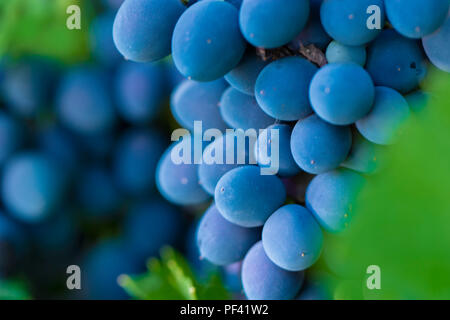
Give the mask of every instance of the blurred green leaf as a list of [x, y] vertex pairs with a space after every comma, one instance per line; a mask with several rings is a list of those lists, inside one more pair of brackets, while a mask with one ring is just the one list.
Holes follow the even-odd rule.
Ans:
[[[358, 212], [349, 229], [343, 234], [336, 236], [328, 236], [325, 244], [324, 259], [332, 271], [340, 276], [340, 282], [334, 297], [344, 299], [450, 299], [450, 89], [450, 75], [436, 71], [427, 83], [426, 90], [433, 95], [426, 108], [419, 113], [413, 114], [409, 122], [405, 127], [400, 141], [389, 148], [387, 167], [378, 174], [368, 178], [368, 186], [364, 188], [358, 202]], [[369, 276], [366, 272], [369, 265], [378, 265], [381, 270], [381, 289], [368, 290], [366, 282]]]
[[153, 259], [148, 262], [148, 272], [144, 274], [135, 276], [124, 275], [119, 278], [119, 283], [128, 293], [132, 297], [136, 299], [147, 300], [191, 300], [214, 299], [228, 299], [231, 297], [224, 287], [220, 278], [217, 274], [212, 274], [208, 281], [200, 283], [195, 277], [194, 274], [186, 261], [181, 255], [170, 248], [163, 248], [161, 255], [161, 260]]
[[[78, 0], [10, 0], [8, 1], [0, 1], [0, 57], [6, 55], [14, 57], [33, 54], [50, 57], [67, 62], [74, 62], [83, 61], [89, 58], [87, 29], [93, 13], [92, 1]], [[81, 9], [81, 18], [82, 26], [81, 30], [69, 30], [66, 26], [66, 20], [69, 16], [66, 12], [67, 7], [73, 4], [79, 5]]]
[[0, 280], [0, 300], [26, 300], [31, 299], [31, 297], [27, 289], [23, 282], [16, 280]]

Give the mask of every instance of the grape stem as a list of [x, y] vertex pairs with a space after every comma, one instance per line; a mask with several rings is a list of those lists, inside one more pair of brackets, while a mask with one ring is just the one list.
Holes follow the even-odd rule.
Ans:
[[309, 61], [320, 67], [328, 63], [324, 53], [318, 48], [314, 44], [310, 44], [305, 47], [302, 42], [299, 42], [299, 49], [295, 50], [289, 46], [285, 46], [278, 48], [274, 49], [256, 48], [256, 53], [262, 60], [267, 61], [274, 61], [285, 57], [294, 56], [301, 56], [305, 58]]

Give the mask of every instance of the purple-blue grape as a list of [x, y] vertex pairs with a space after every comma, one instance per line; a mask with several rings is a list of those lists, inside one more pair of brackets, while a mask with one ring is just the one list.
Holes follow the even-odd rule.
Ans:
[[344, 45], [336, 41], [332, 41], [328, 46], [326, 50], [326, 56], [328, 63], [340, 63], [353, 62], [362, 66], [364, 66], [366, 61], [366, 50], [364, 46], [350, 46]]
[[424, 78], [427, 72], [425, 57], [418, 41], [402, 37], [395, 30], [389, 29], [382, 32], [378, 38], [368, 47], [368, 53], [366, 67], [376, 85], [390, 87], [402, 93], [407, 93], [416, 88]]
[[340, 169], [331, 171], [318, 175], [313, 179], [308, 187], [306, 194], [306, 203], [307, 207], [313, 214], [318, 222], [327, 232], [336, 233], [341, 232], [348, 227], [355, 211], [354, 206], [358, 195], [365, 183], [364, 178], [355, 172], [347, 169]]
[[[268, 167], [275, 165], [271, 163], [271, 156], [274, 152], [272, 132], [271, 130], [278, 130], [278, 175], [284, 177], [289, 176], [293, 176], [299, 173], [301, 170], [296, 163], [292, 155], [290, 144], [292, 130], [291, 126], [284, 124], [275, 124], [266, 128], [264, 132], [259, 135], [258, 140], [254, 147], [255, 157], [257, 159], [259, 167]], [[265, 152], [259, 147], [267, 145], [267, 151]]]
[[365, 116], [371, 110], [374, 100], [374, 96], [375, 92], [374, 85], [368, 73], [359, 65], [352, 63], [332, 63], [325, 66], [318, 71], [311, 82], [309, 90], [309, 95], [312, 107], [318, 116], [322, 119], [334, 125], [348, 125], [353, 123]]
[[247, 41], [256, 47], [273, 48], [279, 47], [288, 43], [296, 37], [302, 30], [305, 26], [308, 18], [310, 9], [309, 0], [244, 0], [241, 7], [239, 19], [242, 32]]
[[312, 111], [308, 97], [308, 90], [310, 82], [317, 70], [317, 67], [305, 59], [300, 57], [288, 57], [270, 63], [259, 75], [255, 87], [255, 95], [258, 102], [261, 107], [267, 114], [276, 119], [288, 121], [292, 121], [302, 119], [312, 113]]
[[[329, 35], [335, 40], [343, 44], [351, 46], [359, 46], [368, 43], [377, 37], [384, 25], [385, 21], [385, 14], [383, 0], [324, 0], [321, 6], [321, 20], [324, 28]], [[381, 9], [380, 16], [380, 29], [368, 29], [367, 22], [372, 13], [367, 13], [367, 9], [373, 5], [377, 6]]]
[[320, 20], [320, 7], [323, 0], [319, 0], [310, 2], [311, 8], [310, 13], [308, 21], [306, 25], [299, 35], [288, 45], [295, 50], [299, 50], [302, 46], [306, 46], [313, 45], [323, 50], [325, 49], [331, 40], [330, 36], [325, 31]]
[[221, 97], [227, 86], [223, 79], [210, 82], [198, 82], [190, 80], [186, 80], [179, 85], [174, 91], [171, 98], [171, 110], [174, 117], [180, 125], [189, 130], [194, 130], [194, 121], [201, 121], [203, 130], [214, 128], [222, 131], [227, 127], [221, 116], [219, 107]]
[[150, 62], [162, 59], [171, 53], [171, 41], [173, 32], [176, 24], [179, 18], [186, 8], [180, 0], [125, 0], [118, 11], [113, 26], [113, 36], [114, 42], [119, 52], [128, 60], [139, 62]]
[[450, 13], [443, 25], [435, 32], [427, 36], [422, 39], [422, 43], [426, 54], [429, 59], [433, 65], [442, 70], [446, 72], [450, 72], [450, 50], [449, 46], [450, 32]]
[[264, 251], [262, 240], [251, 248], [244, 259], [242, 267], [242, 281], [245, 294], [249, 300], [289, 300], [294, 298], [298, 293], [304, 281], [304, 274], [302, 271], [298, 272], [287, 271], [277, 266], [269, 259]]
[[249, 95], [243, 93], [231, 87], [223, 93], [220, 103], [220, 112], [224, 121], [232, 128], [236, 129], [240, 128], [244, 130], [253, 129], [257, 131], [266, 127], [275, 122], [275, 120], [265, 113], [259, 106], [255, 98]]
[[449, 10], [449, 6], [450, 2], [447, 0], [429, 0], [425, 1], [421, 0], [385, 0], [386, 15], [393, 27], [401, 34], [406, 37], [413, 38], [421, 38], [434, 32], [443, 24]]
[[322, 120], [315, 114], [303, 120], [300, 120], [294, 127], [291, 137], [291, 151], [294, 159], [300, 168], [309, 173], [316, 174], [322, 173], [336, 168], [346, 159], [351, 147], [352, 140], [350, 127], [344, 126], [334, 126]]
[[[170, 202], [181, 205], [190, 205], [199, 204], [205, 202], [209, 199], [210, 195], [204, 191], [200, 184], [198, 174], [198, 166], [195, 162], [200, 160], [201, 155], [196, 155], [194, 151], [194, 142], [192, 137], [183, 137], [181, 141], [172, 144], [165, 152], [159, 161], [156, 172], [156, 181], [159, 192]], [[173, 161], [172, 156], [172, 152], [177, 153], [183, 153], [179, 149], [184, 146], [184, 139], [190, 140], [191, 147], [189, 163], [182, 163], [178, 164]], [[200, 153], [204, 150], [200, 149]]]
[[201, 1], [188, 8], [179, 19], [175, 27], [172, 40], [172, 54], [174, 62], [178, 69], [186, 78], [198, 81], [212, 81], [221, 78], [238, 65], [245, 51], [246, 47], [245, 41], [240, 33], [238, 19], [238, 10], [232, 5], [224, 1], [212, 0], [207, 1]]
[[226, 220], [220, 213], [214, 204], [204, 213], [198, 227], [197, 234], [197, 243], [202, 257], [217, 265], [225, 265], [237, 262], [243, 259], [248, 250], [260, 239], [261, 228], [245, 228], [234, 224]]
[[291, 204], [280, 208], [271, 215], [264, 225], [262, 235], [262, 239], [264, 250], [269, 258], [277, 265], [282, 268], [289, 271], [299, 271], [307, 269], [317, 261], [321, 253], [323, 241], [323, 237], [321, 229], [311, 213], [305, 208], [299, 205]]
[[[198, 167], [198, 174], [201, 186], [210, 194], [214, 196], [215, 189], [218, 181], [224, 174], [233, 169], [241, 166], [251, 164], [252, 159], [249, 150], [253, 150], [253, 143], [251, 139], [244, 138], [245, 147], [244, 150], [237, 147], [240, 140], [234, 133], [226, 133], [210, 143], [205, 149], [203, 153], [203, 160], [211, 156], [211, 160], [216, 159], [218, 161], [211, 162], [203, 161]], [[232, 152], [233, 158], [231, 162], [227, 162], [227, 158]], [[222, 151], [222, 155], [220, 158], [219, 152]], [[231, 144], [227, 141], [234, 142]]]
[[123, 119], [133, 124], [140, 125], [146, 124], [155, 118], [161, 110], [168, 95], [168, 87], [166, 70], [163, 64], [150, 63], [144, 64], [140, 64], [128, 61], [121, 64], [117, 72], [115, 82], [115, 93], [117, 101], [118, 112]]
[[64, 77], [59, 87], [56, 99], [56, 112], [62, 124], [74, 132], [81, 135], [92, 135], [106, 132], [112, 129], [116, 121], [116, 113], [113, 105], [110, 91], [107, 82], [107, 75], [102, 71], [93, 67], [82, 67], [70, 70]]
[[400, 133], [401, 128], [405, 123], [409, 117], [410, 113], [409, 107], [407, 102], [402, 95], [393, 89], [386, 87], [376, 87], [375, 101], [372, 111], [365, 117], [356, 122], [356, 126], [363, 137], [374, 143], [384, 145], [394, 143]]
[[118, 142], [114, 153], [113, 164], [114, 176], [118, 187], [127, 194], [139, 196], [144, 195], [153, 189], [155, 185], [155, 170], [160, 157], [163, 153], [166, 146], [163, 136], [158, 132], [144, 129], [139, 129], [132, 130], [125, 132]]
[[232, 170], [223, 175], [217, 183], [215, 191], [215, 196], [216, 206], [225, 219], [240, 226], [247, 227], [255, 227], [262, 226], [269, 216], [284, 203], [286, 197], [286, 193], [284, 185], [278, 177], [271, 175], [261, 175], [260, 168], [256, 166], [243, 166]]
[[1, 186], [1, 194], [3, 203], [8, 211], [15, 217], [23, 221], [33, 223], [44, 219], [53, 213], [53, 212], [61, 202], [63, 197], [65, 186], [64, 176], [58, 166], [46, 156], [42, 154], [34, 152], [18, 153], [5, 164]]
[[235, 68], [225, 75], [225, 80], [234, 88], [246, 94], [254, 96], [255, 92], [255, 85], [257, 78], [259, 74], [264, 68], [268, 63], [268, 61], [265, 61], [258, 56], [257, 55], [254, 48], [249, 48], [246, 53], [240, 62]]

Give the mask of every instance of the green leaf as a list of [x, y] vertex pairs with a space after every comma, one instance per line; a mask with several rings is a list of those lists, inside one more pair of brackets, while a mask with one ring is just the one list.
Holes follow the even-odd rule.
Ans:
[[16, 280], [0, 280], [0, 300], [26, 300], [31, 299], [31, 297], [29, 293], [27, 288], [22, 281]]
[[[389, 148], [387, 165], [379, 174], [367, 178], [369, 183], [362, 192], [358, 201], [358, 210], [349, 228], [344, 234], [328, 237], [324, 247], [324, 258], [331, 270], [340, 276], [339, 292], [335, 293], [335, 297], [349, 299], [359, 298], [372, 299], [450, 299], [450, 118], [450, 74], [434, 71], [426, 87], [432, 98], [424, 110], [411, 116], [410, 122], [404, 126], [402, 136], [398, 142]], [[367, 281], [370, 275], [366, 271], [369, 265], [379, 266], [381, 288], [373, 290], [367, 289]]]
[[161, 251], [161, 260], [151, 259], [148, 264], [148, 272], [137, 276], [123, 275], [119, 278], [119, 283], [127, 292], [132, 298], [143, 300], [187, 300], [210, 299], [228, 299], [231, 297], [224, 287], [220, 278], [217, 274], [212, 274], [206, 282], [201, 284], [196, 278], [190, 267], [182, 255], [167, 247]]
[[[25, 55], [40, 55], [54, 58], [66, 62], [75, 62], [84, 61], [89, 58], [88, 41], [88, 36], [87, 32], [89, 23], [92, 17], [93, 9], [91, 1], [79, 0], [15, 0], [11, 1], [0, 1], [0, 57], [6, 55], [14, 57]], [[69, 30], [66, 26], [66, 20], [69, 16], [66, 12], [67, 7], [73, 4], [79, 5], [81, 9], [81, 20], [82, 26], [81, 30]]]

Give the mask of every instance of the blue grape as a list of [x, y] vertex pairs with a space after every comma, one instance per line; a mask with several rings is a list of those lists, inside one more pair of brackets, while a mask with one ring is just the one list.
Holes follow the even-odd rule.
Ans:
[[299, 205], [291, 204], [282, 207], [273, 213], [266, 222], [263, 229], [262, 239], [264, 250], [271, 261], [283, 269], [291, 271], [299, 271], [304, 270], [314, 264], [318, 259], [322, 250], [323, 238], [322, 231], [312, 215], [308, 210]]
[[[278, 175], [283, 176], [293, 176], [299, 173], [300, 169], [292, 156], [290, 144], [292, 129], [288, 124], [274, 124], [265, 129], [265, 131], [259, 135], [257, 145], [256, 143], [254, 149], [256, 158], [260, 167], [269, 167], [275, 165], [271, 163], [270, 157], [274, 151], [273, 152], [272, 135], [272, 130], [278, 130], [279, 140], [278, 150], [279, 154], [278, 161]], [[267, 145], [267, 154], [259, 147]]]
[[179, 85], [172, 94], [171, 101], [171, 109], [173, 115], [179, 124], [189, 130], [194, 130], [194, 121], [202, 121], [202, 126], [203, 130], [214, 128], [221, 130], [225, 129], [226, 125], [222, 119], [219, 108], [221, 97], [226, 88], [226, 82], [222, 79], [205, 83], [186, 80]]
[[5, 62], [5, 68], [3, 78], [0, 87], [2, 94], [8, 108], [15, 114], [22, 117], [29, 118], [35, 117], [40, 114], [49, 102], [53, 91], [53, 86], [58, 77], [58, 72], [56, 64], [52, 61], [39, 57], [27, 57], [15, 63], [9, 63]]
[[120, 54], [115, 47], [112, 35], [113, 24], [114, 22], [115, 16], [114, 12], [108, 12], [98, 16], [92, 21], [89, 32], [90, 47], [93, 54], [96, 59], [103, 64], [107, 66], [113, 66], [121, 60], [122, 58]]
[[293, 272], [285, 270], [277, 266], [269, 259], [264, 251], [262, 242], [260, 241], [251, 248], [245, 257], [242, 267], [242, 280], [244, 291], [248, 299], [253, 300], [289, 300], [294, 298], [300, 290], [304, 280], [304, 272]]
[[313, 115], [303, 120], [300, 120], [294, 127], [291, 138], [291, 150], [294, 159], [301, 169], [309, 173], [316, 174], [322, 173], [336, 168], [346, 159], [351, 147], [352, 140], [350, 127], [341, 126], [335, 126], [325, 122], [315, 115]]
[[368, 114], [373, 104], [375, 94], [374, 85], [368, 73], [360, 66], [353, 63], [333, 63], [325, 66], [318, 71], [312, 80], [309, 91], [310, 100], [313, 108], [319, 117], [328, 122], [335, 125], [349, 125]]
[[300, 50], [301, 45], [306, 46], [310, 45], [314, 45], [322, 50], [325, 49], [331, 40], [331, 39], [324, 29], [320, 20], [320, 8], [322, 0], [312, 1], [310, 2], [311, 8], [309, 17], [308, 21], [306, 25], [299, 35], [288, 45], [295, 50]]
[[338, 170], [326, 172], [317, 176], [313, 179], [308, 187], [306, 194], [306, 204], [308, 209], [312, 212], [319, 223], [327, 232], [337, 233], [342, 231], [347, 227], [351, 220], [354, 212], [354, 205], [358, 195], [364, 184], [364, 178], [358, 174], [350, 170], [344, 169], [338, 169]]
[[213, 204], [204, 214], [199, 225], [197, 233], [197, 241], [201, 256], [206, 259], [217, 265], [227, 265], [242, 260], [247, 252], [260, 238], [261, 229], [257, 228], [246, 228], [233, 224], [224, 218]]
[[61, 122], [68, 128], [77, 134], [86, 135], [92, 135], [102, 133], [111, 130], [115, 123], [116, 119], [116, 115], [108, 87], [106, 83], [106, 75], [101, 71], [95, 68], [87, 67], [73, 69], [66, 74], [59, 88], [56, 100], [57, 113]]
[[427, 56], [433, 65], [442, 70], [446, 72], [450, 72], [450, 50], [449, 46], [450, 32], [450, 15], [449, 15], [442, 26], [435, 32], [423, 38], [422, 41], [425, 52]]
[[402, 35], [411, 38], [420, 38], [432, 33], [440, 27], [446, 18], [449, 8], [449, 0], [429, 0], [425, 1], [421, 0], [385, 0], [386, 14], [393, 27]]
[[245, 51], [246, 45], [244, 40], [240, 32], [238, 22], [238, 11], [234, 6], [226, 2], [220, 1], [200, 1], [187, 9], [180, 18], [175, 27], [172, 40], [173, 60], [178, 69], [186, 78], [198, 81], [211, 81], [221, 78], [238, 65]]
[[217, 208], [228, 221], [243, 227], [253, 227], [262, 226], [269, 216], [278, 208], [283, 204], [286, 198], [286, 193], [284, 185], [278, 177], [267, 175], [261, 175], [260, 168], [253, 166], [243, 166], [232, 170], [223, 175], [217, 184], [215, 191], [215, 199]]
[[19, 148], [22, 142], [23, 138], [23, 134], [19, 124], [15, 119], [8, 114], [1, 110], [0, 111], [0, 166], [5, 163], [10, 156]]
[[308, 90], [310, 82], [318, 68], [305, 59], [298, 57], [287, 57], [271, 63], [265, 67], [258, 77], [255, 88], [255, 95], [258, 102], [261, 107], [267, 114], [276, 119], [290, 121], [301, 119], [312, 113], [308, 97]]
[[122, 63], [117, 72], [115, 84], [118, 111], [121, 116], [130, 123], [140, 125], [145, 124], [154, 119], [162, 108], [167, 96], [166, 70], [162, 64], [141, 64], [129, 62]]
[[183, 228], [183, 218], [178, 209], [159, 199], [155, 199], [149, 201], [139, 202], [133, 206], [127, 213], [124, 225], [124, 235], [128, 250], [131, 253], [140, 261], [144, 261], [153, 256], [157, 256], [161, 248], [165, 245], [175, 245], [180, 235]]
[[310, 9], [308, 0], [267, 0], [263, 1], [255, 0], [244, 0], [241, 7], [239, 19], [242, 32], [247, 41], [256, 47], [273, 48], [279, 47], [288, 43], [296, 37], [302, 30], [305, 26], [308, 18]]
[[118, 189], [115, 184], [112, 174], [104, 168], [97, 166], [93, 166], [86, 168], [83, 172], [77, 187], [77, 198], [81, 205], [81, 208], [87, 212], [89, 218], [106, 218], [117, 212], [120, 202], [120, 194]]
[[223, 93], [220, 104], [220, 111], [223, 119], [231, 128], [240, 128], [244, 130], [251, 129], [259, 130], [260, 129], [265, 128], [269, 125], [275, 122], [275, 120], [266, 114], [259, 106], [254, 97], [245, 94], [231, 87]]
[[171, 52], [171, 40], [175, 25], [185, 8], [180, 0], [125, 0], [118, 11], [113, 26], [113, 37], [115, 45], [121, 54], [128, 60], [139, 62], [149, 62], [158, 60], [168, 56]]
[[393, 144], [400, 133], [399, 131], [409, 117], [410, 112], [408, 104], [401, 94], [391, 88], [383, 87], [376, 87], [375, 103], [371, 112], [365, 117], [356, 122], [356, 126], [361, 134], [368, 140], [374, 143], [383, 145], [388, 144]]
[[119, 286], [118, 281], [118, 277], [123, 274], [134, 274], [141, 271], [136, 261], [131, 254], [120, 240], [107, 240], [98, 244], [89, 251], [85, 257], [81, 267], [83, 276], [83, 281], [84, 287], [81, 288], [88, 299], [113, 300], [127, 299], [129, 296], [125, 293], [124, 289]]
[[328, 46], [326, 50], [326, 58], [329, 63], [338, 63], [353, 62], [362, 66], [364, 66], [366, 61], [366, 50], [364, 46], [350, 46], [344, 45], [336, 41], [332, 41]]
[[143, 195], [152, 190], [155, 185], [155, 170], [160, 156], [163, 154], [165, 146], [164, 139], [159, 133], [151, 130], [139, 129], [141, 130], [132, 130], [124, 133], [118, 143], [114, 154], [113, 165], [115, 180], [119, 188], [130, 195]]
[[[156, 181], [159, 192], [170, 202], [181, 205], [190, 205], [202, 203], [209, 199], [209, 195], [204, 191], [199, 182], [198, 171], [198, 164], [194, 164], [200, 160], [201, 154], [197, 156], [194, 151], [194, 143], [192, 137], [183, 137], [183, 140], [182, 140], [171, 145], [165, 152], [159, 161], [156, 172]], [[192, 147], [190, 151], [190, 159], [189, 163], [184, 163], [176, 164], [172, 158], [172, 152], [177, 153], [182, 151], [178, 150], [184, 146], [184, 139], [189, 140]]]
[[352, 140], [352, 148], [347, 158], [341, 165], [346, 168], [354, 170], [358, 172], [370, 174], [375, 172], [379, 169], [380, 165], [380, 157], [382, 157], [382, 151], [381, 146], [372, 143], [365, 139], [354, 129]]
[[5, 164], [1, 188], [1, 192], [2, 200], [9, 212], [17, 218], [26, 222], [36, 222], [48, 217], [60, 203], [63, 197], [64, 181], [60, 168], [44, 155], [32, 152], [17, 154]]
[[[216, 139], [206, 147], [203, 153], [203, 160], [210, 156], [212, 158], [214, 157], [218, 159], [213, 163], [208, 163], [204, 160], [198, 167], [198, 174], [201, 186], [210, 194], [214, 196], [215, 189], [218, 181], [225, 173], [233, 169], [247, 164], [251, 164], [252, 158], [248, 150], [253, 150], [253, 140], [245, 138], [244, 142], [245, 144], [245, 150], [241, 150], [238, 146], [240, 139], [238, 136], [233, 133], [226, 133], [226, 134]], [[232, 161], [227, 163], [227, 156], [232, 153], [233, 157]], [[218, 150], [222, 150], [222, 157], [219, 156]], [[232, 145], [227, 141], [233, 142]], [[241, 162], [237, 160], [242, 159]]]
[[246, 94], [254, 96], [255, 91], [255, 85], [257, 78], [259, 74], [264, 68], [268, 63], [257, 56], [253, 48], [248, 50], [244, 56], [241, 61], [235, 68], [225, 75], [225, 80], [234, 88]]
[[402, 37], [393, 30], [386, 30], [369, 46], [366, 67], [376, 85], [390, 87], [402, 93], [406, 93], [416, 88], [426, 75], [427, 69], [424, 55], [418, 41]]
[[407, 95], [404, 97], [406, 100], [412, 111], [416, 112], [420, 112], [424, 110], [428, 104], [431, 98], [430, 94], [428, 92], [420, 91], [422, 90], [418, 90], [413, 92], [412, 92]]
[[15, 269], [17, 269], [18, 264], [22, 259], [25, 252], [25, 236], [23, 228], [18, 224], [5, 215], [3, 212], [0, 212], [0, 278], [7, 276], [14, 272]]
[[321, 20], [324, 28], [329, 35], [335, 40], [343, 44], [351, 46], [359, 46], [368, 43], [377, 37], [381, 29], [369, 29], [367, 25], [368, 20], [371, 14], [367, 14], [367, 10], [370, 6], [375, 5], [381, 9], [380, 15], [381, 21], [381, 28], [384, 26], [385, 16], [383, 0], [327, 0], [322, 2], [321, 11]]

